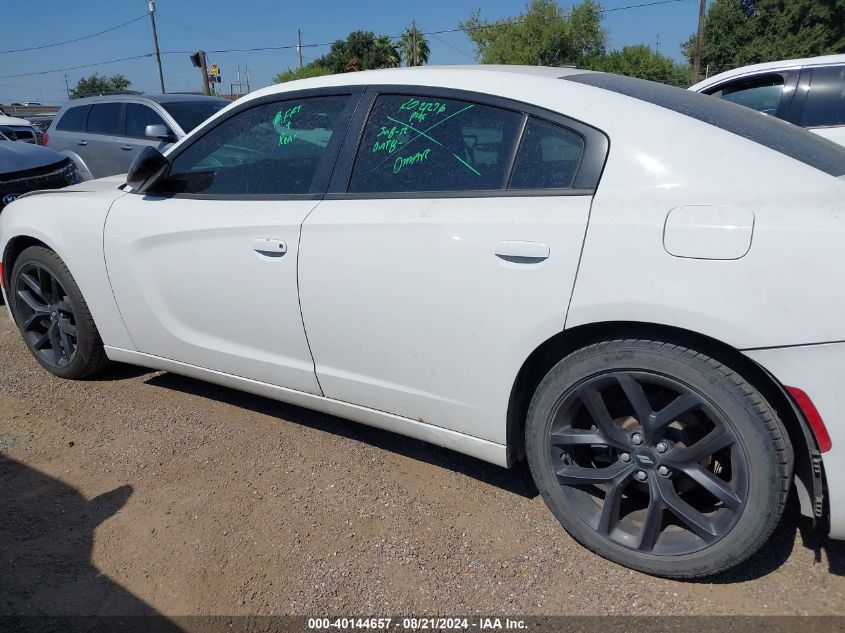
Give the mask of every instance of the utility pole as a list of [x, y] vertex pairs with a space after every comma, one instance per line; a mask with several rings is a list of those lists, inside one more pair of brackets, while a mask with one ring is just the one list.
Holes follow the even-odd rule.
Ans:
[[64, 74], [65, 83], [66, 87], [67, 98], [70, 99], [70, 93], [69, 89], [68, 80], [67, 74]]
[[197, 51], [189, 56], [193, 66], [201, 69], [202, 79], [203, 91], [206, 96], [210, 96], [209, 79], [207, 70], [206, 55], [204, 51]]
[[658, 32], [656, 39], [656, 52], [659, 53], [660, 49], [660, 35]]
[[418, 63], [418, 57], [417, 34], [417, 30], [415, 20], [412, 20], [412, 65], [417, 67]]
[[700, 79], [701, 53], [703, 43], [704, 27], [704, 23], [706, 7], [706, 0], [700, 0], [700, 4], [698, 24], [696, 45], [693, 68], [693, 84], [698, 83]]
[[302, 46], [301, 37], [301, 30], [298, 29], [297, 34], [298, 42], [297, 47], [297, 51], [299, 68], [302, 68], [303, 64]]
[[155, 18], [155, 0], [148, 0], [148, 8], [151, 21], [154, 47], [155, 54], [157, 63], [160, 82], [161, 92], [166, 93], [165, 88], [159, 48]]

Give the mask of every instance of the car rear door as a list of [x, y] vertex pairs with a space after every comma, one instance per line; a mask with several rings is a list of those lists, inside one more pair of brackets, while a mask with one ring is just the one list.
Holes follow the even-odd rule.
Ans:
[[313, 91], [249, 102], [213, 122], [173, 155], [170, 176], [153, 193], [125, 195], [112, 205], [105, 227], [105, 255], [109, 276], [119, 308], [138, 352], [232, 375], [310, 393], [320, 393], [302, 322], [297, 290], [297, 272], [301, 223], [321, 200], [358, 93]]
[[325, 396], [503, 443], [508, 397], [521, 365], [536, 346], [563, 328], [587, 224], [590, 204], [609, 145], [603, 133], [561, 116], [485, 96], [448, 90], [410, 88], [370, 95], [358, 109], [362, 135], [349, 133], [328, 196], [304, 222], [300, 250], [300, 300], [319, 381]]

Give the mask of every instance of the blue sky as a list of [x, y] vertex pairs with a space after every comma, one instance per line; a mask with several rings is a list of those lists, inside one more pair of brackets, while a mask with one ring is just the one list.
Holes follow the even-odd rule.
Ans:
[[[359, 28], [396, 36], [415, 19], [423, 32], [453, 29], [477, 7], [487, 19], [504, 19], [520, 14], [526, 3], [520, 0], [425, 0], [414, 2], [363, 0], [352, 2], [313, 0], [274, 2], [259, 0], [157, 0], [157, 22], [161, 51], [184, 51], [295, 45], [298, 28], [302, 30], [303, 44], [332, 42]], [[41, 0], [36, 6], [25, 2], [7, 2], [2, 11], [4, 27], [0, 50], [16, 49], [61, 41], [93, 33], [146, 14], [147, 0]], [[680, 44], [695, 30], [698, 6], [695, 0], [680, 0], [667, 4], [617, 11], [613, 9], [655, 0], [603, 0], [604, 25], [608, 30], [611, 49], [637, 43], [655, 45], [659, 34], [660, 52], [681, 60]], [[64, 68], [144, 54], [153, 51], [150, 22], [146, 17], [120, 29], [76, 43], [34, 51], [0, 54], [0, 76]], [[76, 70], [15, 78], [0, 78], [0, 103], [31, 101], [59, 104], [65, 97], [65, 73], [72, 88], [80, 77], [96, 72], [104, 74], [124, 73], [132, 82], [132, 88], [159, 93], [156, 65], [152, 57]], [[235, 80], [236, 66], [249, 67], [252, 90], [270, 84], [275, 73], [296, 65], [295, 49], [211, 54], [209, 61], [220, 64], [224, 86]], [[474, 59], [474, 46], [462, 32], [429, 36], [432, 64], [471, 63]], [[193, 91], [201, 89], [198, 69], [193, 68], [186, 54], [176, 53], [162, 56], [167, 91]], [[304, 48], [305, 62], [326, 53], [328, 46]], [[560, 4], [568, 9], [574, 2], [563, 0]]]

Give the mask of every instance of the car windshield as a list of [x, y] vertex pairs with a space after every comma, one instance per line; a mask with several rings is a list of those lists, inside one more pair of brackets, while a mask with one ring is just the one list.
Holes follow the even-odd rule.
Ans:
[[225, 100], [210, 100], [175, 102], [167, 102], [161, 104], [176, 121], [186, 134], [188, 133], [214, 114], [230, 103]]

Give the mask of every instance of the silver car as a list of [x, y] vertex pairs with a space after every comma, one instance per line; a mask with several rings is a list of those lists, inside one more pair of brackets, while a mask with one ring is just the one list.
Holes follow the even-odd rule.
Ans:
[[64, 105], [54, 118], [43, 139], [50, 148], [70, 157], [76, 162], [80, 175], [84, 179], [98, 178], [126, 172], [137, 154], [145, 147], [152, 146], [162, 151], [229, 103], [227, 100], [205, 96], [172, 94], [158, 95], [130, 95], [122, 94], [75, 99]]

